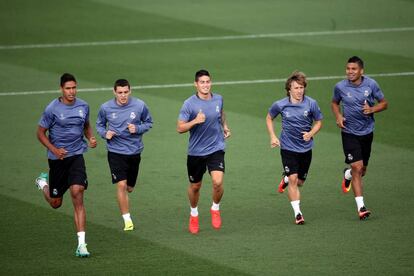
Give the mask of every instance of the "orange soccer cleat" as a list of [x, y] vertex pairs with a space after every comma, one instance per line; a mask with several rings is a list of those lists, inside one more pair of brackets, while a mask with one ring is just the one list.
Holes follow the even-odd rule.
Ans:
[[221, 220], [220, 211], [218, 210], [210, 210], [211, 215], [212, 223], [213, 228], [218, 229], [221, 227]]
[[192, 216], [190, 215], [189, 225], [189, 229], [190, 233], [195, 234], [197, 234], [199, 231], [199, 221], [198, 216]]

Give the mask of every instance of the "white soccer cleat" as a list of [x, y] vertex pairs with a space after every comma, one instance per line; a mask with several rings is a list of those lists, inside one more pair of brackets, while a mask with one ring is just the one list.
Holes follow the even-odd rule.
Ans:
[[39, 177], [36, 178], [35, 183], [37, 187], [39, 190], [43, 190], [43, 188], [45, 185], [49, 185], [47, 183], [48, 177], [48, 173], [42, 173], [44, 172], [40, 173]]
[[84, 257], [89, 257], [90, 255], [90, 254], [87, 249], [87, 244], [83, 244], [79, 245], [75, 253], [76, 256], [79, 257], [83, 258]]

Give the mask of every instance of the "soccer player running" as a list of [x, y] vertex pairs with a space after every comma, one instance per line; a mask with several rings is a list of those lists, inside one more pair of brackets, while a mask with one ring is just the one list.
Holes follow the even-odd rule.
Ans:
[[42, 115], [38, 124], [37, 135], [38, 139], [47, 149], [49, 169], [49, 174], [43, 172], [36, 180], [36, 186], [42, 191], [47, 202], [54, 208], [58, 208], [62, 205], [64, 193], [69, 189], [71, 194], [72, 201], [74, 209], [74, 217], [78, 240], [78, 245], [74, 255], [80, 257], [88, 257], [90, 254], [87, 249], [87, 245], [85, 241], [85, 234], [86, 214], [83, 199], [84, 192], [87, 188], [88, 184], [84, 158], [83, 154], [87, 149], [87, 144], [83, 137], [85, 136], [89, 142], [90, 148], [95, 148], [97, 144], [96, 138], [93, 135], [92, 129], [89, 122], [89, 105], [84, 101], [76, 97], [77, 89], [77, 81], [73, 75], [66, 73], [60, 77], [60, 88], [63, 95], [55, 99], [47, 106]]
[[108, 101], [101, 105], [98, 115], [96, 126], [97, 131], [101, 137], [107, 141], [108, 161], [112, 178], [112, 183], [117, 185], [117, 198], [119, 207], [124, 223], [124, 231], [130, 231], [134, 229], [134, 225], [129, 210], [129, 200], [128, 193], [132, 192], [136, 184], [141, 158], [141, 154], [144, 148], [142, 137], [152, 126], [153, 123], [151, 115], [145, 103], [141, 100], [137, 98], [131, 97], [131, 88], [129, 82], [124, 79], [117, 79], [114, 85], [113, 91], [115, 98]]
[[[346, 70], [347, 79], [340, 81], [335, 86], [331, 106], [333, 112], [336, 118], [336, 124], [341, 130], [343, 149], [345, 156], [345, 162], [350, 165], [350, 168], [345, 168], [342, 184], [342, 189], [344, 193], [348, 192], [352, 186], [357, 206], [357, 211], [361, 220], [367, 219], [371, 213], [365, 206], [363, 196], [363, 189], [362, 178], [366, 173], [371, 151], [371, 147], [373, 139], [374, 121], [374, 113], [382, 111], [386, 109], [388, 104], [379, 86], [376, 81], [364, 75], [364, 63], [359, 57], [354, 56], [348, 59]], [[340, 103], [342, 103], [342, 114], [341, 111]]]
[[[284, 172], [280, 183], [278, 189], [281, 194], [288, 186], [288, 197], [294, 211], [295, 223], [299, 225], [304, 223], [304, 218], [300, 208], [300, 193], [299, 189], [304, 183], [308, 173], [312, 158], [313, 138], [316, 134], [321, 129], [323, 116], [317, 102], [313, 99], [305, 95], [307, 83], [306, 77], [302, 72], [296, 71], [287, 79], [285, 86], [287, 93], [287, 97], [274, 102], [269, 109], [266, 119], [267, 128], [270, 138], [270, 144], [271, 148], [280, 147], [280, 151]], [[273, 121], [280, 113], [282, 120], [282, 127], [280, 139], [276, 136], [274, 128]]]
[[211, 221], [213, 228], [218, 229], [221, 227], [221, 219], [219, 205], [224, 191], [223, 186], [223, 182], [225, 167], [224, 157], [225, 153], [225, 141], [231, 134], [227, 124], [223, 108], [223, 100], [222, 96], [211, 92], [211, 78], [209, 72], [205, 70], [198, 70], [195, 75], [195, 80], [196, 94], [186, 99], [180, 111], [177, 123], [177, 131], [180, 133], [190, 132], [187, 161], [188, 178], [190, 183], [188, 187], [188, 195], [191, 207], [189, 226], [189, 231], [193, 234], [197, 234], [199, 230], [198, 204], [203, 176], [207, 168], [211, 176], [213, 188], [212, 197], [213, 202], [210, 210], [211, 216]]

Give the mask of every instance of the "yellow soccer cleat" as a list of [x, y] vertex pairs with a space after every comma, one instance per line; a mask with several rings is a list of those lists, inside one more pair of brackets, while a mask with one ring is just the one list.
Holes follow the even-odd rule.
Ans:
[[123, 230], [126, 231], [130, 231], [134, 230], [134, 225], [132, 221], [130, 220], [126, 221], [125, 222], [125, 226]]

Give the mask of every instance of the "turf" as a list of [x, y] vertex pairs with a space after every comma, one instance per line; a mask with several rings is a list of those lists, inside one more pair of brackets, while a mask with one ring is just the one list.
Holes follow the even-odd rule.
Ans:
[[[213, 82], [286, 78], [293, 70], [300, 69], [310, 77], [343, 75], [345, 60], [352, 55], [359, 55], [366, 61], [366, 74], [405, 72], [414, 72], [414, 30], [363, 34], [298, 36], [273, 38], [50, 48], [0, 49], [0, 123], [2, 127], [0, 165], [0, 205], [2, 222], [0, 227], [2, 274], [79, 274], [266, 275], [408, 275], [414, 273], [413, 226], [414, 205], [411, 184], [413, 178], [414, 148], [411, 111], [413, 76], [376, 77], [390, 103], [387, 111], [376, 115], [376, 127], [372, 156], [365, 182], [365, 201], [374, 214], [368, 221], [359, 222], [352, 194], [342, 195], [340, 188], [341, 173], [344, 166], [340, 136], [329, 107], [333, 86], [339, 79], [309, 81], [307, 94], [318, 100], [325, 117], [323, 128], [315, 140], [314, 154], [309, 177], [302, 191], [302, 209], [307, 223], [301, 228], [294, 225], [292, 211], [285, 194], [278, 194], [276, 188], [281, 172], [279, 151], [270, 149], [264, 118], [271, 103], [284, 96], [283, 83], [215, 85], [214, 90], [223, 95], [232, 137], [228, 141], [226, 155], [225, 195], [222, 204], [223, 228], [219, 231], [212, 230], [209, 220], [209, 207], [211, 203], [211, 182], [206, 178], [200, 201], [200, 234], [191, 236], [187, 230], [189, 208], [186, 192], [186, 150], [188, 134], [178, 135], [175, 130], [176, 118], [183, 101], [194, 92], [192, 87], [137, 89], [132, 92], [147, 103], [154, 118], [154, 128], [143, 137], [145, 145], [137, 189], [131, 196], [131, 212], [138, 229], [124, 234], [106, 159], [105, 142], [100, 138], [98, 147], [85, 154], [90, 185], [85, 195], [87, 214], [87, 243], [92, 255], [88, 260], [74, 257], [76, 243], [70, 198], [66, 195], [61, 210], [51, 210], [34, 187], [33, 179], [47, 168], [45, 151], [35, 137], [36, 125], [43, 109], [57, 94], [1, 95], [8, 92], [57, 90], [59, 77], [65, 70], [76, 75], [80, 88], [111, 87], [115, 79], [125, 77], [135, 86], [191, 83], [196, 69], [207, 68], [213, 74]], [[37, 44], [280, 33], [413, 27], [414, 2], [410, 1], [291, 1], [173, 1], [88, 1], [46, 0], [39, 3], [26, 0], [0, 1], [0, 46]], [[109, 91], [78, 92], [91, 105], [91, 122], [95, 123], [99, 105], [113, 96]], [[280, 130], [280, 120], [275, 127]]]

